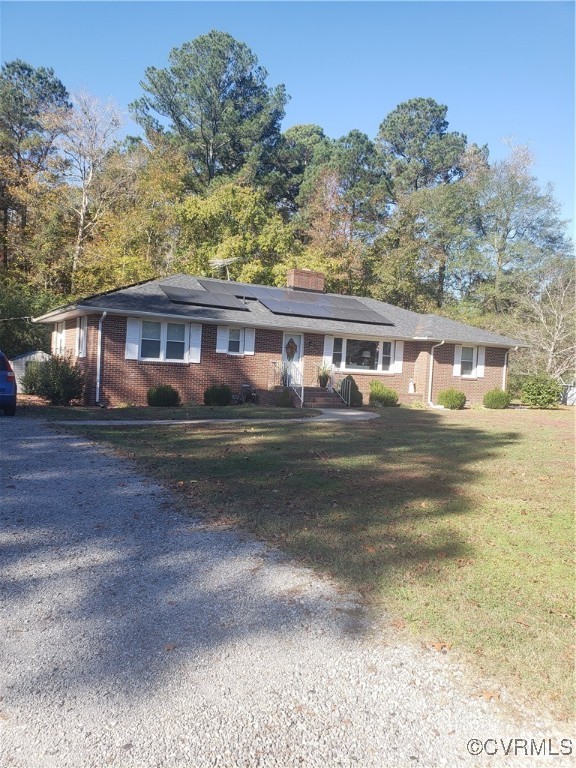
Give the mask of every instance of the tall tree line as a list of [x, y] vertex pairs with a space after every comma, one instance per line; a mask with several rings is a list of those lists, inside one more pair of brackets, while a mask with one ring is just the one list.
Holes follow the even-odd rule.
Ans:
[[[0, 311], [3, 319], [21, 313], [30, 315], [66, 300], [179, 271], [281, 285], [290, 266], [318, 268], [327, 274], [328, 290], [370, 296], [418, 311], [437, 312], [471, 322], [538, 340], [521, 362], [527, 371], [545, 370], [558, 376], [568, 377], [575, 336], [567, 318], [573, 310], [572, 251], [551, 190], [541, 190], [531, 171], [532, 160], [524, 148], [511, 148], [507, 160], [491, 162], [488, 147], [470, 144], [464, 134], [449, 130], [446, 107], [429, 98], [410, 98], [384, 117], [374, 139], [355, 129], [334, 140], [317, 125], [295, 125], [282, 132], [281, 125], [288, 98], [284, 86], [269, 87], [267, 73], [249, 48], [226, 33], [213, 31], [172, 50], [166, 69], [147, 68], [141, 82], [142, 96], [129, 106], [143, 136], [120, 140], [120, 110], [84, 94], [70, 94], [52, 70], [18, 61], [4, 63], [0, 72]], [[0, 322], [0, 347], [11, 328], [11, 346], [29, 348], [31, 329]]]

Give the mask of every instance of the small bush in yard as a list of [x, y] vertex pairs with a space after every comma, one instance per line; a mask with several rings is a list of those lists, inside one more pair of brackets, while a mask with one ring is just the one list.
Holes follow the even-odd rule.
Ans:
[[180, 405], [181, 401], [179, 393], [170, 385], [159, 385], [149, 389], [147, 393], [147, 401], [149, 406], [156, 407], [177, 407]]
[[277, 396], [275, 404], [277, 406], [275, 407], [288, 408], [294, 407], [294, 403], [293, 398], [291, 392], [287, 387]]
[[523, 404], [531, 407], [542, 408], [556, 407], [560, 403], [562, 391], [562, 386], [554, 379], [546, 375], [529, 376], [523, 381], [521, 399]]
[[225, 384], [221, 384], [219, 385], [213, 385], [207, 388], [204, 393], [204, 404], [210, 406], [227, 406], [232, 403], [233, 395], [231, 388]]
[[61, 356], [55, 356], [45, 361], [32, 361], [24, 374], [23, 388], [28, 394], [35, 394], [46, 399], [53, 405], [69, 405], [71, 401], [82, 399], [84, 392], [85, 380], [84, 375], [80, 368], [67, 357]]
[[352, 376], [348, 375], [342, 380], [342, 384], [347, 381], [351, 382], [350, 383], [350, 406], [355, 407], [361, 407], [363, 404], [363, 395], [360, 391], [356, 382]]
[[498, 388], [486, 392], [483, 398], [483, 404], [485, 408], [494, 409], [504, 409], [509, 407], [511, 400], [511, 396], [506, 392]]
[[373, 406], [382, 407], [392, 407], [397, 405], [398, 399], [398, 393], [394, 390], [387, 387], [381, 382], [377, 380], [370, 381], [370, 387], [369, 404]]
[[448, 409], [455, 410], [459, 410], [463, 409], [466, 401], [466, 397], [465, 393], [454, 389], [448, 389], [441, 391], [438, 395], [438, 404], [443, 406]]
[[34, 360], [29, 362], [26, 366], [25, 372], [22, 378], [21, 383], [22, 389], [25, 394], [32, 395], [38, 395], [39, 378], [41, 361], [37, 360]]

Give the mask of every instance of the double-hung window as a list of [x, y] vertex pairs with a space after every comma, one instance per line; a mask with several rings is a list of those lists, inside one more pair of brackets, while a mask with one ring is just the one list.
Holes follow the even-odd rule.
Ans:
[[54, 333], [54, 354], [58, 356], [64, 354], [66, 350], [65, 343], [65, 322], [60, 322], [55, 324]]
[[174, 323], [167, 323], [166, 338], [166, 360], [174, 360], [183, 361], [185, 357], [185, 333], [186, 329], [184, 324]]
[[77, 357], [81, 358], [86, 356], [87, 340], [87, 316], [83, 316], [77, 319], [76, 353]]
[[134, 360], [181, 363], [200, 363], [202, 339], [202, 324], [175, 322], [159, 320], [145, 320], [137, 318], [127, 318], [126, 329], [125, 359]]
[[221, 354], [238, 355], [254, 355], [255, 345], [255, 329], [251, 328], [218, 326], [217, 329], [216, 352]]
[[228, 333], [228, 354], [240, 354], [243, 348], [243, 334], [242, 329], [238, 328], [229, 328]]
[[472, 376], [475, 369], [475, 349], [472, 347], [467, 347], [463, 346], [461, 354], [461, 376]]
[[454, 359], [453, 374], [456, 377], [469, 378], [480, 378], [484, 377], [485, 358], [485, 347], [479, 346], [455, 345], [454, 350]]
[[162, 322], [157, 322], [143, 321], [142, 326], [140, 353], [141, 359], [160, 359], [161, 347], [161, 338]]
[[140, 345], [140, 358], [146, 360], [179, 361], [184, 361], [186, 345], [186, 324], [155, 321], [143, 321], [142, 325]]

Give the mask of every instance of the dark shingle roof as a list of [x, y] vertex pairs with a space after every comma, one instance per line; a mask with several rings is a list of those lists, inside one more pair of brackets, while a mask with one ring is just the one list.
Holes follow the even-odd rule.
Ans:
[[[333, 294], [306, 294], [307, 304], [293, 303], [304, 299], [303, 293], [294, 289], [257, 286], [181, 274], [154, 280], [86, 298], [47, 313], [35, 320], [47, 323], [93, 311], [132, 315], [176, 317], [193, 322], [240, 325], [342, 335], [402, 339], [420, 339], [510, 347], [525, 346], [523, 342], [432, 314], [420, 314], [366, 297], [344, 297]], [[220, 293], [224, 292], [241, 297], [244, 309], [182, 303], [171, 300], [161, 286], [174, 287], [194, 292], [194, 301], [199, 297], [197, 292]], [[371, 322], [359, 322], [352, 319], [335, 319], [339, 312], [332, 312], [333, 317], [307, 317], [305, 307], [313, 296], [318, 296], [318, 304], [334, 302], [342, 307], [348, 306], [347, 318], [371, 317]], [[290, 314], [279, 314], [278, 307], [290, 310]], [[270, 304], [276, 311], [271, 311], [263, 302]], [[382, 323], [377, 322], [377, 316], [382, 317]], [[301, 305], [303, 314], [297, 313]]]

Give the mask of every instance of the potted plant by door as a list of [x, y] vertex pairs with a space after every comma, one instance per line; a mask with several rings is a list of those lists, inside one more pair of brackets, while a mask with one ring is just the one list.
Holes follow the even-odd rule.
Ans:
[[321, 388], [326, 388], [329, 380], [332, 373], [331, 366], [323, 362], [318, 368], [318, 383]]

